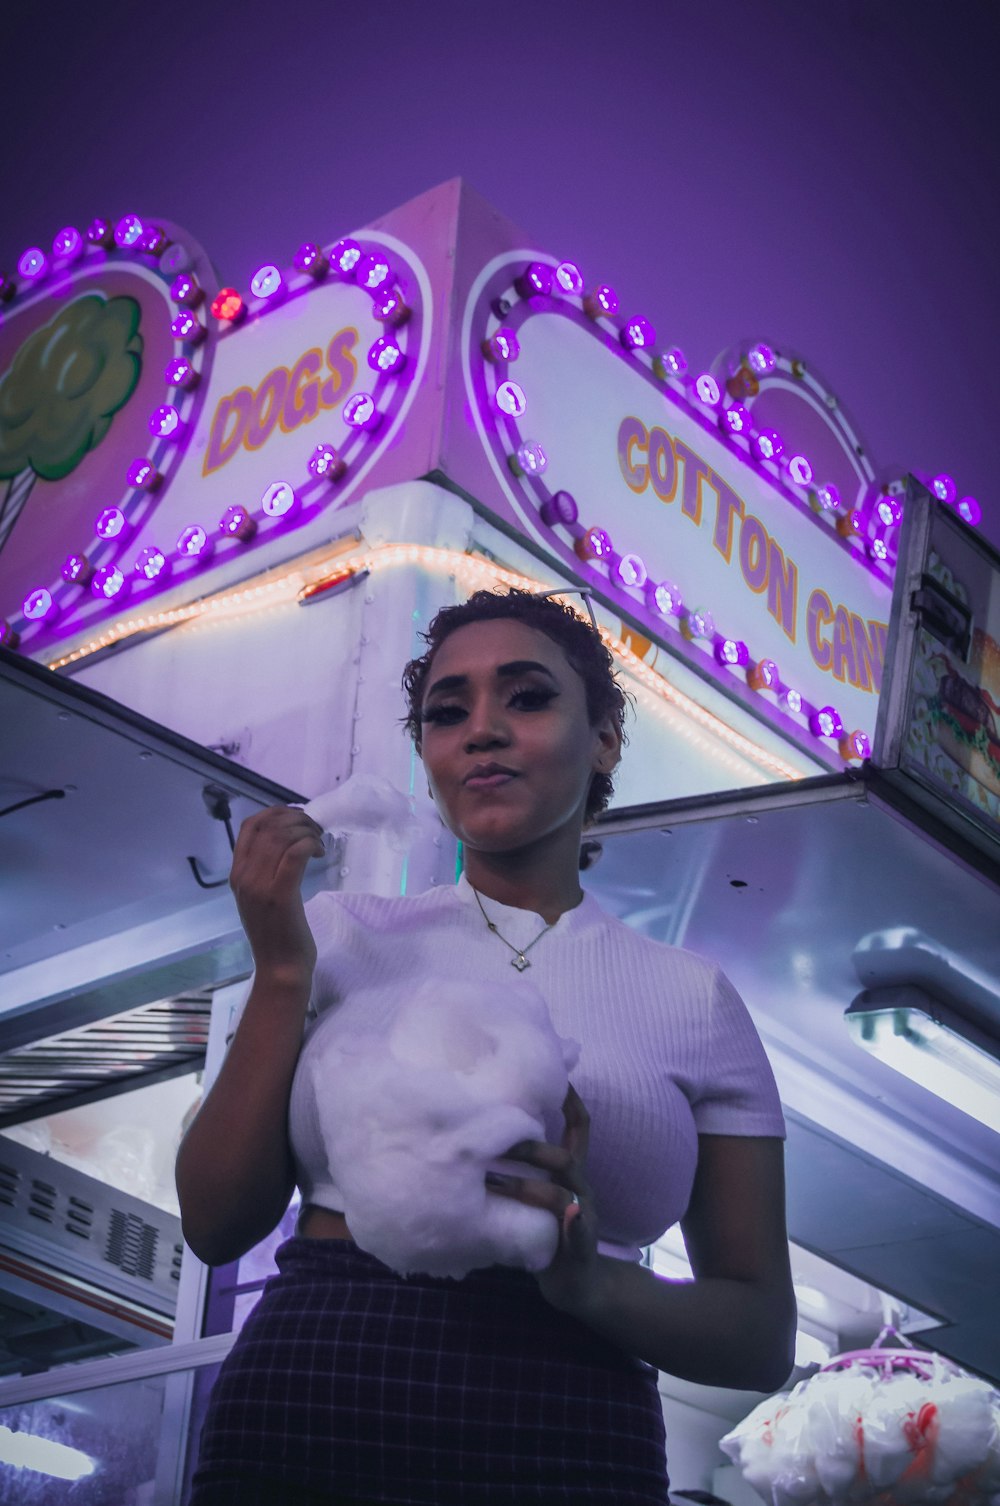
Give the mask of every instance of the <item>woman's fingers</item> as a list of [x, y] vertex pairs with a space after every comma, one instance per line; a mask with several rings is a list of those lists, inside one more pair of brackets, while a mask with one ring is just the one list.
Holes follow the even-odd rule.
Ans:
[[537, 1208], [550, 1212], [562, 1223], [570, 1210], [575, 1218], [581, 1210], [579, 1195], [563, 1185], [534, 1178], [521, 1178], [489, 1172], [486, 1177], [487, 1190]]
[[301, 892], [302, 879], [309, 859], [324, 855], [322, 828], [300, 808], [279, 806], [253, 813], [241, 826], [233, 856], [230, 882], [258, 970], [266, 967], [297, 970], [310, 975], [315, 963], [315, 946], [305, 918]]
[[563, 1105], [564, 1128], [563, 1146], [583, 1164], [586, 1160], [589, 1145], [590, 1117], [581, 1098], [570, 1082]]

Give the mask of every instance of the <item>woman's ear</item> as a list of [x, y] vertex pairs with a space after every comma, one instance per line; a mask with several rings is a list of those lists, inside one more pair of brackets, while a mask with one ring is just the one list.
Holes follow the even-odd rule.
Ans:
[[621, 732], [614, 718], [606, 717], [596, 729], [598, 743], [594, 767], [596, 772], [611, 774], [620, 762], [622, 743]]

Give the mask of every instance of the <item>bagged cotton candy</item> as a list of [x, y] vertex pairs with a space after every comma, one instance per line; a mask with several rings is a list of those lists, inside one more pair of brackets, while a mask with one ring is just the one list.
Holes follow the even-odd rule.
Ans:
[[761, 1404], [720, 1443], [723, 1451], [737, 1464], [749, 1484], [772, 1506], [863, 1506], [996, 1506], [1000, 1492], [1000, 1398], [987, 1384], [933, 1362], [929, 1370], [900, 1369], [885, 1375], [878, 1367], [853, 1364], [844, 1369], [823, 1371], [796, 1386], [787, 1398], [778, 1397]]
[[335, 1011], [324, 1020], [322, 1049], [308, 1063], [331, 1175], [343, 1198], [343, 1210], [356, 1243], [399, 1273], [458, 1277], [495, 1263], [538, 1271], [552, 1262], [559, 1235], [553, 1214], [487, 1191], [484, 1175], [516, 1142], [549, 1138], [546, 1127], [562, 1125], [561, 1110], [579, 1047], [557, 1036], [540, 992], [523, 979], [500, 986], [437, 977], [426, 981], [409, 999], [403, 999], [385, 1027], [358, 1034], [356, 1016], [340, 1034]]

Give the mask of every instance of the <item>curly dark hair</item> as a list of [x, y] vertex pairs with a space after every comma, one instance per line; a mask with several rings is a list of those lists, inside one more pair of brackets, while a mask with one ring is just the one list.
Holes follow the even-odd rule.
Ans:
[[[459, 628], [481, 621], [515, 620], [542, 632], [559, 646], [584, 683], [588, 717], [592, 727], [609, 716], [620, 733], [623, 744], [627, 742], [624, 723], [627, 694], [616, 681], [614, 659], [595, 628], [564, 603], [512, 587], [507, 592], [476, 591], [466, 602], [440, 609], [421, 636], [428, 645], [427, 653], [410, 661], [404, 668], [402, 682], [409, 708], [403, 722], [417, 749], [421, 751], [421, 708], [425, 686], [436, 651], [447, 638]], [[614, 789], [611, 774], [594, 772], [588, 796], [584, 820], [589, 823], [606, 808]]]

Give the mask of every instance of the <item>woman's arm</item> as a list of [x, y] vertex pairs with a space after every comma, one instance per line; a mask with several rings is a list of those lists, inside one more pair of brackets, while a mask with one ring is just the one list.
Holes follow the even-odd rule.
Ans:
[[308, 858], [324, 854], [320, 827], [299, 809], [278, 806], [249, 817], [238, 836], [230, 880], [255, 961], [254, 981], [240, 1024], [216, 1081], [185, 1136], [177, 1156], [176, 1177], [184, 1237], [196, 1254], [211, 1265], [238, 1258], [275, 1228], [289, 1202], [294, 1182], [287, 1128], [289, 1094], [301, 1043], [316, 953], [301, 899], [301, 881]]
[[517, 1147], [509, 1154], [550, 1170], [553, 1182], [521, 1181], [498, 1190], [550, 1209], [560, 1221], [560, 1244], [552, 1265], [538, 1277], [543, 1294], [557, 1307], [574, 1315], [621, 1348], [678, 1377], [705, 1384], [771, 1391], [784, 1383], [793, 1365], [795, 1314], [784, 1214], [783, 1144], [771, 1137], [700, 1136], [698, 1164], [690, 1203], [682, 1227], [694, 1276], [692, 1281], [668, 1281], [645, 1267], [598, 1254], [596, 1216], [583, 1173], [588, 1122], [579, 1100], [574, 1093], [566, 1106], [567, 1132], [562, 1148], [535, 1142]]

